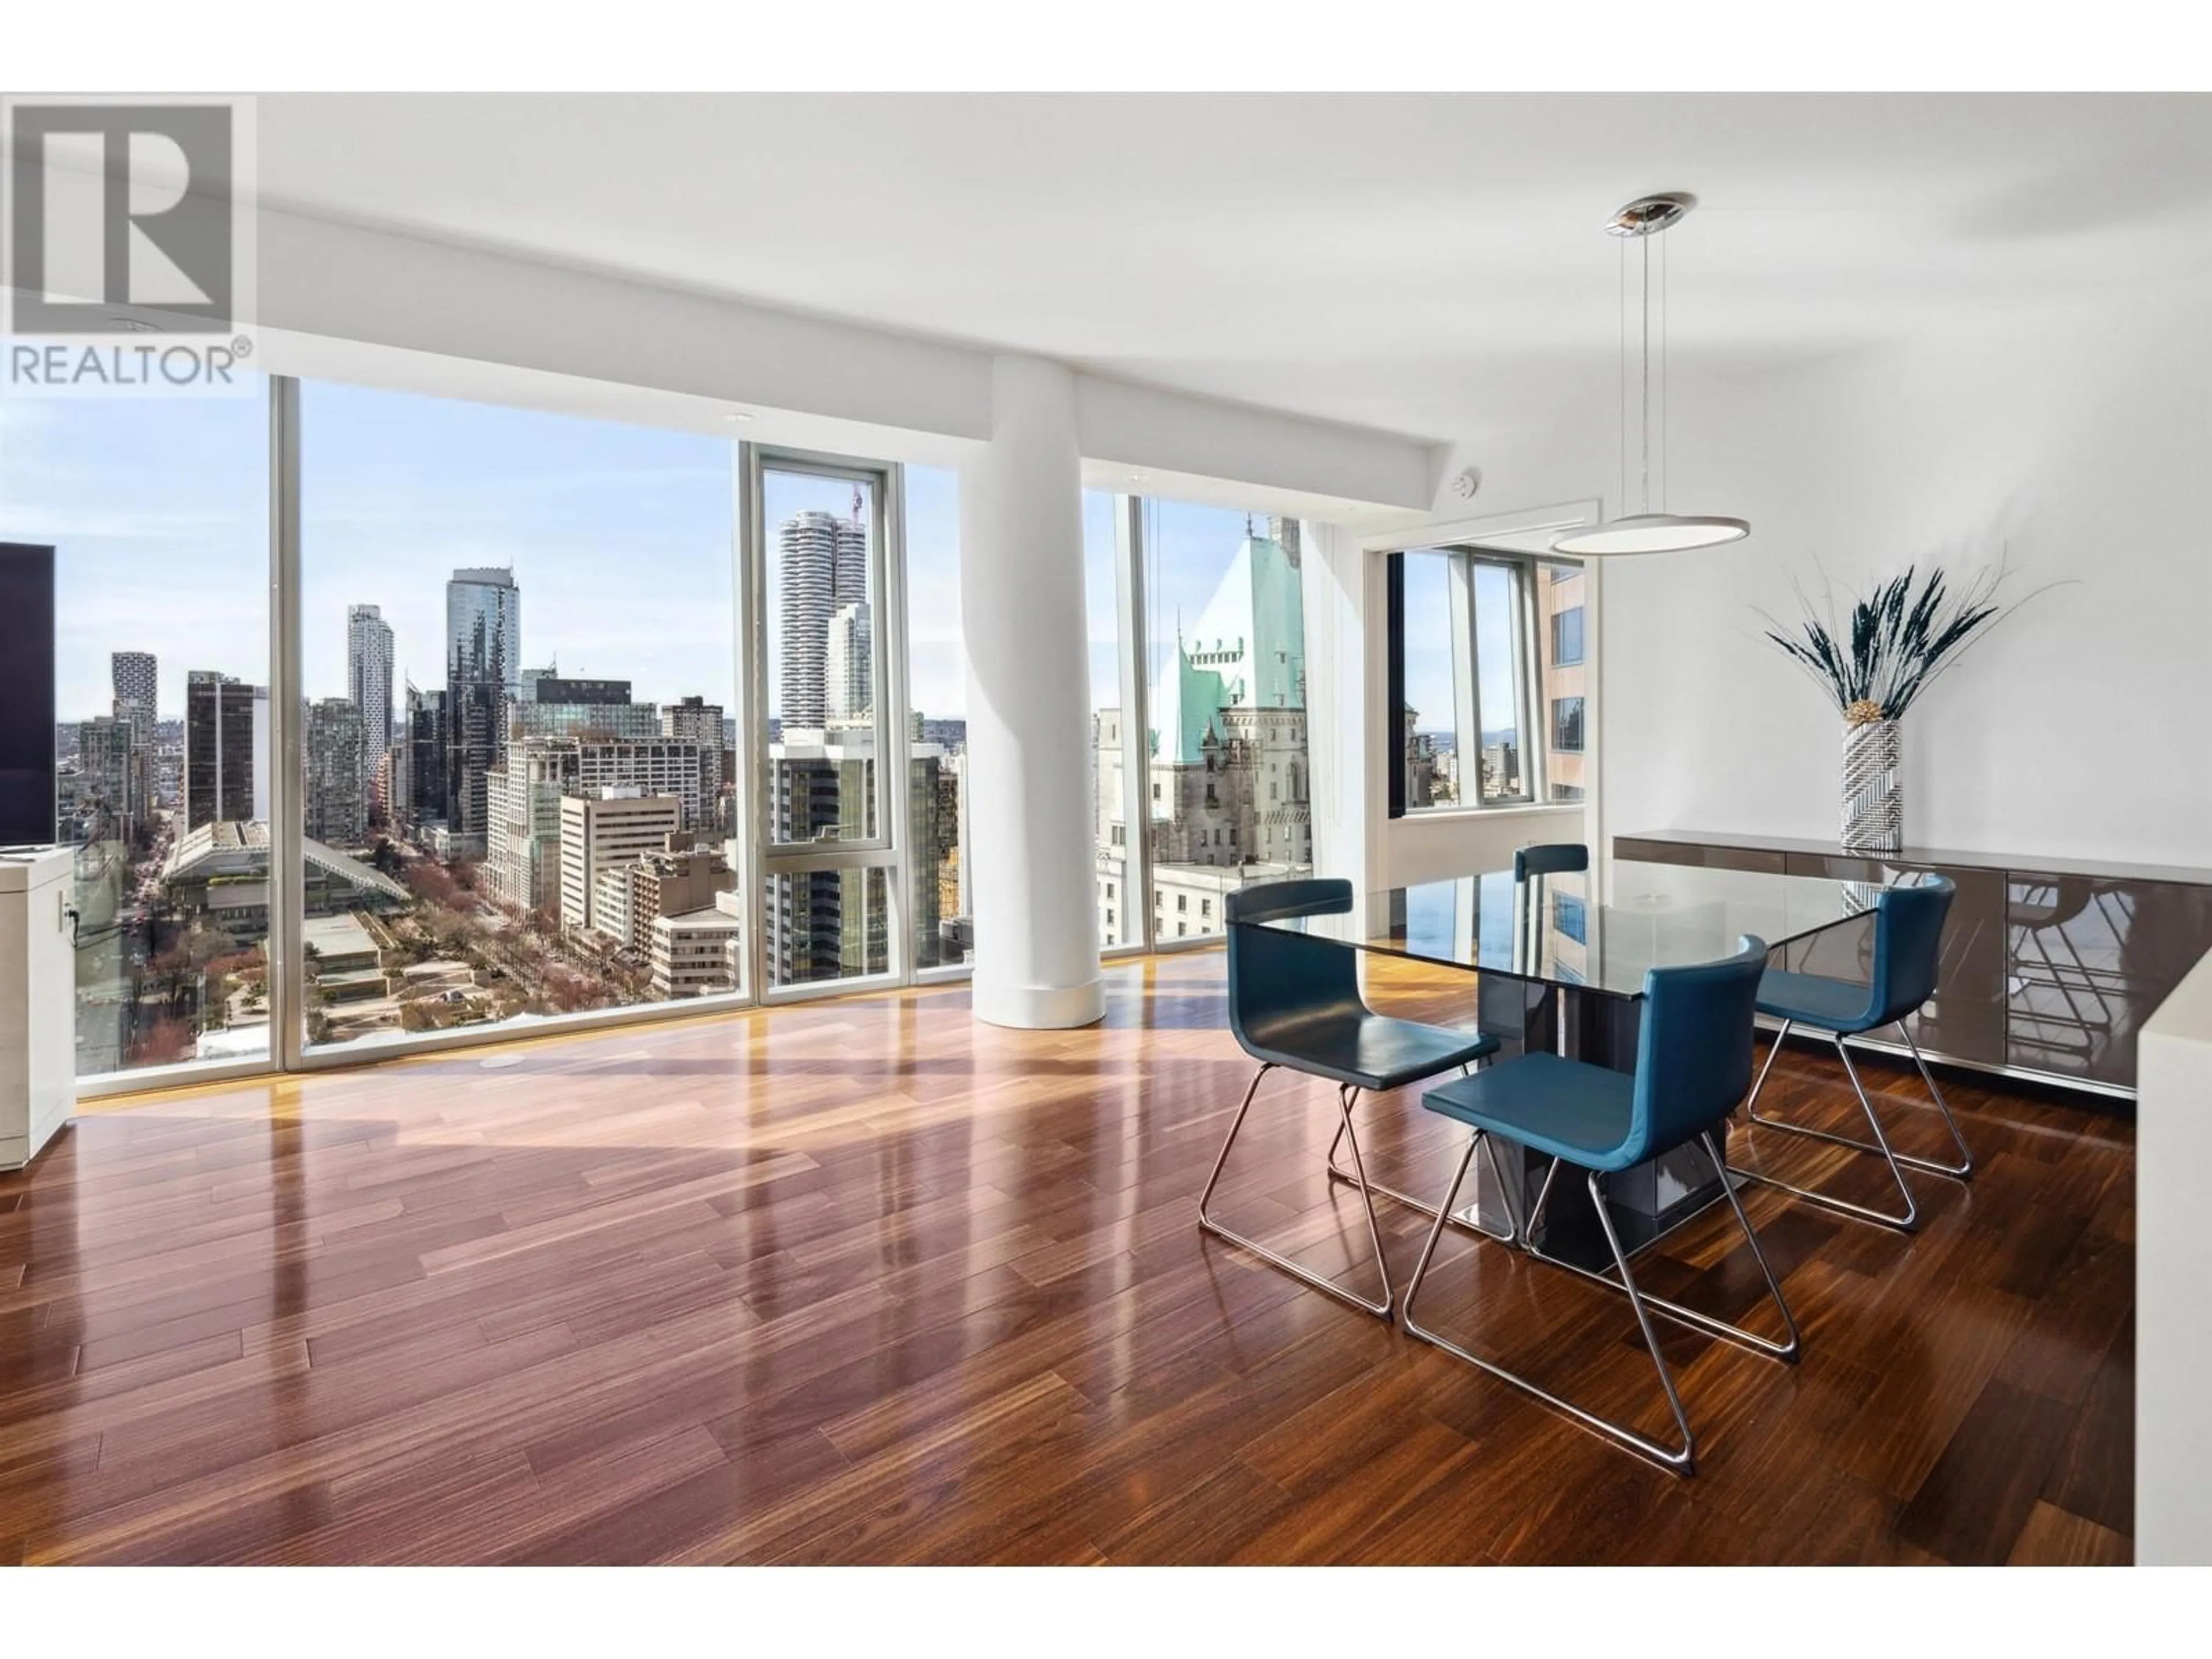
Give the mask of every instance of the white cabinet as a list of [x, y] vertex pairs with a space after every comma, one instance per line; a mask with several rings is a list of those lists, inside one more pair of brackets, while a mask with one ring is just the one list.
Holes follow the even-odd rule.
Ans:
[[0, 1170], [15, 1169], [29, 1162], [69, 1118], [74, 1103], [74, 1000], [75, 957], [70, 917], [74, 854], [67, 848], [0, 848]]

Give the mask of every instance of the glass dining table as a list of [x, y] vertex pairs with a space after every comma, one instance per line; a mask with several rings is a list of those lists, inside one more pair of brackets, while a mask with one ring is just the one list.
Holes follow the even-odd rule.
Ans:
[[[1869, 916], [1880, 884], [1614, 859], [1605, 870], [1530, 875], [1517, 881], [1510, 868], [1356, 896], [1349, 913], [1239, 923], [1336, 939], [1352, 950], [1470, 972], [1474, 976], [1478, 1024], [1504, 1045], [1493, 1065], [1529, 1050], [1552, 1051], [1620, 1071], [1634, 1071], [1645, 975], [1651, 969], [1711, 961], [1733, 953], [1745, 934], [1764, 940], [1779, 966], [1791, 945]], [[1721, 1197], [1720, 1176], [1694, 1145], [1607, 1178], [1607, 1208], [1627, 1248], [1640, 1249]], [[1534, 1154], [1501, 1158], [1505, 1192], [1480, 1162], [1476, 1200], [1464, 1218], [1502, 1232], [1512, 1215], [1524, 1215], [1550, 1161]], [[1548, 1207], [1540, 1244], [1550, 1254], [1595, 1264], [1611, 1260], [1589, 1204], [1580, 1182], [1565, 1182]]]

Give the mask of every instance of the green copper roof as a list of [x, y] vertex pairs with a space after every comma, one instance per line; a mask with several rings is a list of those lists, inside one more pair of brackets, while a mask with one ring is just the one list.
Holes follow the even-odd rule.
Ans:
[[1175, 659], [1150, 694], [1151, 747], [1154, 758], [1181, 765], [1202, 763], [1205, 742], [1226, 738], [1218, 714], [1231, 708], [1303, 708], [1305, 665], [1299, 568], [1279, 541], [1266, 537], [1246, 537], [1193, 629], [1179, 635]]

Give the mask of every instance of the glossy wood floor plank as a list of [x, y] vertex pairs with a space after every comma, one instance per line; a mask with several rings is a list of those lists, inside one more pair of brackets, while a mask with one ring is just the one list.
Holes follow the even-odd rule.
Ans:
[[[2134, 1134], [2124, 1118], [1959, 1079], [1948, 1091], [1985, 1172], [1971, 1188], [1923, 1180], [1923, 1231], [1903, 1239], [1759, 1191], [1749, 1204], [1808, 1335], [1805, 1364], [1789, 1370], [1669, 1328], [1662, 1337], [1702, 1442], [1699, 1478], [1679, 1483], [1468, 1368], [1197, 1231], [1194, 1206], [1251, 1070], [1225, 1031], [1218, 952], [1115, 965], [1102, 1026], [1024, 1034], [975, 1024], [958, 987], [691, 1021], [101, 1105], [0, 1189], [0, 1561], [2109, 1562], [2130, 1554]], [[1594, 1405], [1660, 1429], [1664, 1408], [1625, 1303], [1488, 1245], [1454, 1237], [1431, 1279], [1430, 1317]], [[1360, 1205], [1321, 1168], [1335, 1120], [1327, 1085], [1271, 1077], [1218, 1190], [1222, 1212], [1352, 1285], [1373, 1274]], [[1653, 1290], [1759, 1322], [1764, 1283], [1724, 1209], [1664, 1239], [1638, 1270]], [[1361, 1144], [1378, 1179], [1440, 1189], [1459, 1142], [1411, 1093], [1361, 1103]], [[1847, 1128], [1855, 1108], [1832, 1059], [1795, 1048], [1778, 1060], [1767, 1100], [1790, 1120]], [[1879, 1201], [1879, 1172], [1844, 1152], [1762, 1133], [1747, 1151], [1783, 1175]], [[1466, 1023], [1474, 1000], [1465, 978], [1380, 963], [1373, 994], [1397, 1012]], [[1909, 1072], [1870, 1060], [1868, 1079], [1901, 1143], [1934, 1148], [1942, 1128]], [[1379, 1222], [1401, 1286], [1426, 1221], [1386, 1203]]]

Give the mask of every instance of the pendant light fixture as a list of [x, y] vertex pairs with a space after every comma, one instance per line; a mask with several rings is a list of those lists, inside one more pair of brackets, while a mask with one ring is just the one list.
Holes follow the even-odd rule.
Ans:
[[[1638, 243], [1641, 272], [1638, 381], [1641, 403], [1640, 432], [1641, 454], [1640, 512], [1563, 532], [1550, 544], [1554, 552], [1577, 556], [1613, 556], [1686, 550], [1727, 544], [1747, 537], [1750, 527], [1745, 520], [1716, 515], [1677, 515], [1665, 512], [1663, 471], [1660, 512], [1651, 510], [1652, 376], [1651, 239], [1677, 223], [1696, 203], [1686, 193], [1668, 192], [1642, 198], [1622, 207], [1605, 228], [1609, 234]], [[1627, 421], [1626, 361], [1622, 374], [1624, 433]], [[1625, 441], [1621, 500], [1628, 497]], [[1665, 386], [1662, 383], [1660, 417], [1663, 435], [1665, 417]], [[1664, 290], [1662, 283], [1661, 336], [1664, 339]], [[1626, 357], [1626, 327], [1624, 320], [1622, 350]]]

